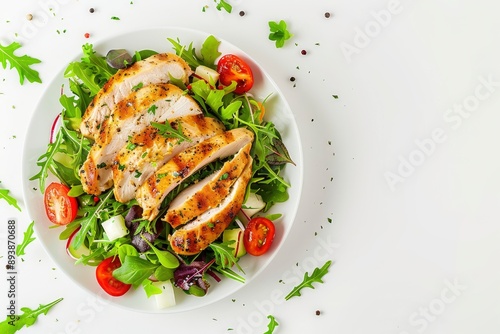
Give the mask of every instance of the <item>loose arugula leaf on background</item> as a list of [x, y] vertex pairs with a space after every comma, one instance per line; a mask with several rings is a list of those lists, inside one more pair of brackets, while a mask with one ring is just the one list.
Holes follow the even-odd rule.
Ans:
[[24, 233], [24, 235], [22, 243], [17, 245], [16, 250], [16, 255], [19, 256], [25, 255], [25, 250], [28, 245], [33, 241], [36, 239], [33, 235], [34, 231], [34, 222], [33, 220]]
[[269, 38], [271, 41], [275, 41], [275, 44], [277, 48], [279, 48], [283, 47], [286, 40], [287, 40], [294, 36], [288, 31], [286, 22], [282, 19], [279, 23], [272, 21], [268, 22], [270, 30]]
[[274, 333], [274, 331], [279, 325], [279, 324], [276, 320], [274, 316], [270, 315], [268, 315], [267, 318], [269, 319], [268, 328], [266, 332], [263, 334], [270, 334]]
[[41, 62], [39, 59], [34, 58], [27, 55], [19, 56], [15, 55], [15, 51], [21, 48], [21, 44], [17, 42], [13, 42], [6, 46], [0, 45], [0, 62], [5, 70], [7, 66], [7, 61], [9, 64], [11, 69], [15, 68], [19, 75], [20, 80], [20, 84], [23, 85], [26, 78], [30, 83], [36, 82], [40, 83], [42, 82], [37, 71], [32, 69], [30, 66]]
[[13, 197], [9, 195], [9, 190], [5, 189], [0, 189], [0, 199], [4, 199], [9, 205], [13, 206], [18, 210], [21, 212], [21, 209], [18, 204], [16, 199]]
[[315, 268], [310, 277], [307, 271], [304, 275], [304, 278], [302, 283], [292, 289], [292, 290], [285, 298], [285, 300], [289, 300], [291, 298], [295, 296], [301, 296], [300, 289], [307, 287], [314, 289], [314, 286], [311, 284], [315, 282], [323, 283], [322, 279], [325, 274], [328, 273], [328, 270], [332, 262], [333, 261], [329, 260], [320, 268]]
[[220, 11], [223, 9], [227, 11], [225, 12], [231, 13], [232, 11], [232, 6], [230, 4], [223, 0], [218, 0], [220, 1], [215, 0], [213, 1], [217, 4], [216, 9]]
[[20, 330], [25, 326], [28, 327], [32, 325], [36, 322], [38, 316], [42, 314], [46, 315], [51, 308], [58, 303], [64, 299], [60, 298], [46, 305], [40, 305], [37, 309], [33, 310], [29, 308], [25, 307], [21, 308], [23, 314], [15, 316], [15, 319], [12, 319], [8, 316], [6, 320], [0, 323], [0, 333], [5, 334], [13, 334]]

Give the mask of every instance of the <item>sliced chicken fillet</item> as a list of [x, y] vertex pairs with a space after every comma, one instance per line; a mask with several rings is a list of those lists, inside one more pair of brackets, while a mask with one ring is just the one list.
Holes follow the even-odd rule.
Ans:
[[100, 133], [91, 149], [87, 158], [80, 171], [80, 176], [84, 191], [90, 194], [97, 195], [110, 188], [113, 184], [111, 166], [117, 154], [124, 147], [135, 148], [129, 141], [134, 135], [141, 132], [153, 122], [163, 122], [170, 119], [188, 115], [196, 115], [202, 113], [197, 102], [188, 95], [184, 95], [182, 90], [176, 86], [169, 84], [153, 84], [141, 88], [133, 92], [125, 99], [119, 102], [110, 116], [104, 123]]
[[83, 115], [80, 131], [84, 136], [94, 139], [98, 136], [100, 127], [105, 120], [112, 112], [116, 104], [128, 96], [136, 87], [159, 83], [166, 83], [170, 81], [170, 77], [176, 78], [187, 84], [192, 71], [187, 63], [181, 58], [174, 54], [168, 53], [157, 54], [135, 63], [126, 69], [120, 70], [109, 79], [109, 80], [95, 96]]
[[186, 223], [200, 215], [204, 212], [217, 206], [228, 194], [231, 188], [243, 171], [250, 160], [250, 151], [252, 144], [248, 143], [230, 160], [224, 163], [221, 169], [197, 183], [190, 186], [177, 195], [174, 200], [170, 203], [169, 208], [163, 220], [167, 221], [174, 229]]
[[136, 193], [136, 198], [139, 204], [143, 209], [143, 219], [153, 220], [158, 215], [159, 207], [166, 196], [180, 183], [199, 169], [217, 159], [225, 158], [236, 153], [245, 145], [253, 141], [254, 136], [252, 132], [243, 128], [237, 128], [212, 137], [196, 145], [189, 148], [175, 156], [146, 180], [138, 189]]
[[252, 174], [252, 161], [250, 160], [243, 172], [236, 181], [227, 197], [215, 208], [208, 210], [197, 218], [178, 229], [170, 236], [170, 243], [174, 252], [181, 255], [193, 255], [198, 253], [206, 248], [220, 236], [236, 216], [242, 205], [244, 198], [247, 186]]
[[123, 203], [127, 202], [134, 198], [138, 187], [159, 168], [161, 167], [171, 158], [187, 148], [213, 136], [224, 132], [224, 125], [219, 121], [213, 118], [205, 117], [201, 114], [182, 117], [170, 120], [171, 126], [182, 129], [183, 135], [191, 140], [189, 141], [171, 137], [167, 138], [160, 133], [157, 128], [150, 126], [134, 136], [129, 141], [134, 148], [132, 151], [127, 145], [118, 152], [112, 165], [113, 173], [114, 192], [116, 200]]

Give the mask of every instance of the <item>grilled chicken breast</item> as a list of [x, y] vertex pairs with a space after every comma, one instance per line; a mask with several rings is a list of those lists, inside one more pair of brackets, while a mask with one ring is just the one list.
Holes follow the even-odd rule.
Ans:
[[191, 140], [181, 140], [177, 138], [163, 136], [157, 128], [150, 126], [139, 133], [130, 138], [129, 143], [132, 145], [127, 145], [119, 151], [112, 165], [113, 174], [114, 192], [116, 200], [124, 203], [129, 201], [134, 198], [138, 187], [159, 168], [163, 166], [168, 160], [185, 149], [224, 131], [224, 125], [219, 121], [214, 118], [205, 117], [201, 114], [196, 114], [177, 118], [169, 121], [174, 128], [182, 129], [183, 135]]
[[111, 166], [118, 152], [125, 146], [133, 149], [133, 145], [129, 143], [129, 139], [149, 126], [151, 122], [163, 122], [167, 120], [183, 116], [201, 114], [202, 112], [196, 101], [187, 95], [183, 94], [183, 90], [174, 85], [164, 83], [148, 85], [134, 91], [116, 105], [111, 115], [106, 119], [94, 144], [91, 149], [87, 158], [80, 171], [80, 175], [84, 191], [90, 194], [98, 195], [113, 185]]
[[80, 131], [84, 136], [94, 139], [98, 136], [100, 127], [105, 120], [112, 112], [117, 103], [124, 99], [137, 87], [158, 83], [164, 83], [169, 82], [170, 77], [176, 78], [187, 84], [192, 71], [187, 63], [181, 58], [174, 54], [167, 53], [163, 53], [152, 56], [140, 61], [136, 62], [131, 66], [125, 69], [119, 71], [114, 75], [110, 79], [95, 96], [83, 115]]
[[170, 204], [169, 208], [163, 220], [167, 221], [174, 229], [184, 224], [199, 216], [204, 212], [217, 206], [228, 194], [232, 186], [236, 181], [250, 161], [250, 151], [252, 144], [249, 143], [242, 147], [239, 151], [232, 159], [224, 163], [221, 169], [209, 176], [185, 189], [175, 197]]
[[252, 174], [252, 158], [245, 167], [244, 171], [236, 181], [227, 197], [216, 207], [205, 212], [197, 218], [176, 230], [170, 237], [170, 243], [175, 253], [182, 255], [193, 255], [198, 253], [209, 246], [214, 241], [215, 241], [228, 226], [241, 208], [244, 198], [247, 186]]
[[175, 156], [146, 180], [138, 189], [136, 193], [136, 198], [139, 204], [143, 209], [143, 218], [152, 220], [158, 215], [159, 207], [166, 196], [171, 191], [186, 178], [207, 164], [218, 159], [227, 157], [234, 154], [247, 144], [253, 141], [254, 136], [252, 132], [243, 128], [237, 128], [212, 137], [200, 143], [189, 148]]

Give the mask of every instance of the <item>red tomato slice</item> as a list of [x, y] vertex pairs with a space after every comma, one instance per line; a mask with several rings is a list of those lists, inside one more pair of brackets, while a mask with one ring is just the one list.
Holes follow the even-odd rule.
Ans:
[[275, 233], [275, 226], [272, 221], [266, 218], [262, 217], [251, 218], [244, 232], [244, 245], [247, 252], [252, 255], [256, 256], [260, 256], [268, 251], [273, 241]]
[[60, 225], [65, 225], [73, 221], [77, 215], [78, 207], [77, 199], [68, 195], [69, 189], [66, 185], [55, 182], [49, 185], [45, 191], [44, 196], [44, 203], [47, 216], [52, 223]]
[[112, 296], [121, 296], [129, 290], [131, 286], [130, 284], [126, 284], [114, 278], [112, 274], [115, 269], [121, 267], [121, 263], [118, 257], [109, 257], [101, 262], [96, 269], [96, 275], [97, 281], [103, 290], [107, 293]]
[[254, 81], [253, 73], [249, 65], [243, 60], [237, 56], [232, 54], [227, 54], [220, 58], [217, 65], [217, 71], [220, 75], [219, 80], [221, 84], [226, 86], [230, 85], [232, 81], [236, 81], [237, 85], [234, 93], [241, 94], [247, 92], [252, 88]]

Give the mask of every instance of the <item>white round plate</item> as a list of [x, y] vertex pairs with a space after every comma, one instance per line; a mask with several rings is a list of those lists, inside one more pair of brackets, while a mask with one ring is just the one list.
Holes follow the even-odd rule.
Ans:
[[[122, 297], [110, 297], [105, 294], [97, 283], [95, 277], [95, 267], [78, 265], [65, 253], [65, 241], [58, 240], [62, 228], [54, 228], [47, 218], [44, 209], [42, 192], [38, 188], [38, 182], [29, 181], [30, 177], [38, 173], [39, 169], [36, 163], [39, 156], [46, 151], [51, 127], [53, 121], [62, 108], [59, 103], [60, 90], [63, 84], [68, 85], [63, 76], [66, 63], [58, 75], [48, 86], [37, 106], [32, 118], [28, 131], [23, 156], [23, 181], [24, 199], [31, 219], [35, 221], [35, 229], [37, 236], [52, 259], [74, 282], [92, 294], [96, 294], [119, 306], [132, 310], [156, 313], [170, 313], [190, 310], [210, 304], [230, 295], [249, 283], [261, 273], [265, 271], [283, 244], [292, 227], [298, 206], [301, 192], [303, 176], [302, 150], [297, 125], [290, 108], [276, 84], [265, 71], [249, 55], [228, 42], [221, 40], [220, 48], [221, 54], [232, 53], [238, 55], [247, 61], [254, 71], [255, 81], [254, 87], [251, 91], [258, 100], [262, 100], [272, 93], [266, 104], [266, 119], [274, 122], [281, 133], [284, 141], [296, 166], [288, 165], [285, 169], [284, 177], [293, 185], [289, 190], [290, 197], [287, 202], [276, 205], [271, 212], [278, 212], [284, 215], [276, 222], [277, 232], [272, 248], [266, 255], [259, 257], [245, 256], [239, 262], [245, 273], [246, 283], [240, 283], [225, 277], [218, 283], [209, 277], [211, 286], [206, 296], [200, 297], [189, 296], [180, 291], [176, 291], [177, 306], [165, 309], [157, 309], [154, 297], [148, 298], [141, 287], [130, 291]], [[108, 39], [94, 45], [94, 50], [105, 55], [109, 49], [125, 48], [132, 53], [137, 50], [149, 49], [161, 52], [174, 52], [167, 38], [179, 38], [183, 46], [193, 42], [198, 51], [208, 34], [202, 32], [181, 28], [156, 28], [126, 33]], [[79, 55], [74, 59], [80, 59]]]

